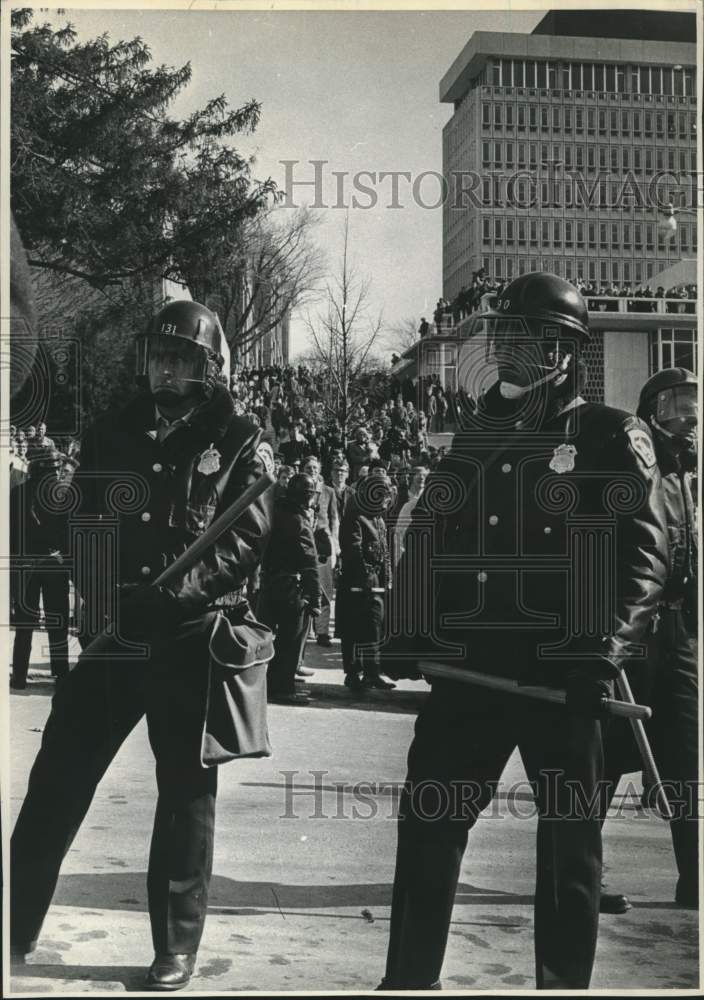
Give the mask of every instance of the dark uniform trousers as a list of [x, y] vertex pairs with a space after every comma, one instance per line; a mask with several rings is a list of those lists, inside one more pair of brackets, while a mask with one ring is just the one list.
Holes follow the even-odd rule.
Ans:
[[33, 632], [38, 626], [40, 615], [39, 605], [41, 595], [49, 640], [51, 671], [56, 677], [64, 677], [68, 672], [69, 572], [56, 563], [49, 568], [42, 568], [17, 570], [18, 599], [15, 605], [15, 619], [16, 631], [13, 649], [13, 679], [21, 684], [26, 681], [30, 660]]
[[27, 944], [37, 939], [56, 886], [60, 866], [91, 803], [98, 783], [127, 736], [146, 712], [150, 743], [156, 760], [158, 795], [149, 862], [148, 899], [154, 948], [157, 953], [196, 953], [204, 925], [212, 866], [217, 769], [201, 767], [199, 745], [206, 672], [202, 668], [202, 635], [152, 649], [149, 660], [80, 660], [55, 694], [39, 752], [30, 775], [28, 790], [12, 836], [11, 930], [13, 942]]
[[344, 615], [348, 625], [342, 630], [341, 647], [344, 674], [357, 674], [361, 672], [368, 677], [378, 676], [380, 668], [380, 658], [379, 649], [382, 637], [384, 621], [384, 595], [368, 590], [357, 592], [338, 592], [338, 605], [344, 605]]
[[[678, 875], [676, 900], [696, 903], [699, 878], [698, 845], [698, 797], [699, 789], [698, 766], [698, 685], [696, 636], [690, 633], [682, 609], [660, 605], [658, 612], [657, 628], [649, 637], [647, 645], [647, 665], [628, 673], [635, 698], [653, 706], [653, 716], [646, 726], [657, 766], [674, 813], [670, 828]], [[629, 726], [620, 720], [611, 723], [606, 731], [605, 748], [609, 803], [623, 773], [642, 769]]]
[[263, 576], [257, 612], [258, 619], [275, 633], [275, 654], [267, 668], [267, 687], [270, 694], [295, 694], [295, 676], [303, 643], [309, 629], [309, 617], [304, 611], [304, 603], [299, 590], [299, 584], [293, 576], [270, 578]]
[[419, 989], [432, 987], [439, 980], [463, 854], [479, 813], [491, 802], [502, 773], [514, 749], [518, 747], [535, 794], [538, 813], [535, 925], [536, 974], [538, 987], [551, 988], [545, 977], [551, 973], [567, 988], [588, 988], [596, 949], [602, 854], [597, 791], [603, 768], [600, 723], [593, 719], [570, 716], [560, 707], [437, 681], [417, 720], [408, 760], [408, 775], [400, 805], [397, 863], [394, 883], [385, 988]]

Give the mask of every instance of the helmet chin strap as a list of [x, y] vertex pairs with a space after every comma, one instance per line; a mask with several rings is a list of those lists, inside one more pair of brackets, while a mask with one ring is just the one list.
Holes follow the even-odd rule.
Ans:
[[568, 374], [566, 370], [571, 360], [571, 355], [566, 355], [560, 363], [558, 367], [552, 369], [542, 378], [531, 383], [526, 386], [521, 386], [510, 382], [502, 381], [500, 387], [500, 392], [503, 397], [507, 399], [514, 399], [519, 398], [536, 388], [544, 384], [551, 383], [558, 386], [564, 383]]
[[691, 448], [693, 445], [696, 449], [696, 435], [689, 436], [679, 435], [668, 430], [657, 421], [652, 414], [650, 420], [651, 425], [655, 430], [666, 438], [674, 445], [682, 448], [687, 446]]

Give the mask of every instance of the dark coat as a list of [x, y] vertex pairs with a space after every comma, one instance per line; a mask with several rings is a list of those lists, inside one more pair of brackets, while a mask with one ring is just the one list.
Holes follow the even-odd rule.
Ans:
[[647, 427], [632, 415], [603, 405], [582, 403], [535, 430], [486, 422], [481, 410], [454, 439], [451, 451], [429, 478], [406, 537], [406, 549], [395, 576], [389, 631], [400, 637], [389, 646], [390, 661], [414, 663], [420, 658], [438, 659], [477, 670], [558, 683], [568, 666], [582, 666], [611, 677], [611, 661], [621, 662], [631, 654], [643, 656], [642, 641], [659, 599], [667, 572], [667, 541], [659, 473]]
[[36, 478], [19, 484], [10, 491], [10, 550], [13, 564], [40, 565], [56, 560], [50, 559], [51, 553], [59, 552], [64, 559], [69, 553], [69, 515], [61, 499], [66, 497], [66, 492], [56, 480]]
[[322, 591], [328, 600], [332, 601], [334, 597], [334, 587], [333, 564], [338, 554], [339, 518], [336, 499], [333, 488], [323, 483], [319, 497], [316, 513], [314, 531], [315, 542], [319, 557], [320, 581]]
[[[87, 573], [80, 574], [76, 585], [93, 609], [94, 621], [101, 622], [108, 608], [100, 608], [92, 591], [109, 594], [117, 583], [150, 582], [208, 527], [210, 523], [265, 471], [256, 451], [261, 432], [245, 419], [236, 416], [229, 392], [217, 387], [211, 399], [192, 414], [189, 423], [178, 427], [160, 444], [156, 439], [154, 401], [147, 393], [136, 397], [119, 413], [106, 415], [87, 429], [82, 439], [80, 470], [74, 481], [80, 491], [80, 513], [92, 529], [116, 533], [117, 558], [105, 564], [117, 568], [113, 576], [93, 584], [102, 553], [95, 554]], [[181, 637], [198, 633], [201, 637], [202, 663], [193, 663], [194, 673], [207, 671], [208, 685], [193, 681], [193, 696], [202, 699], [201, 763], [212, 764], [243, 755], [261, 755], [270, 752], [266, 738], [264, 664], [273, 652], [270, 633], [254, 621], [239, 591], [260, 562], [270, 531], [270, 491], [252, 504], [187, 573], [168, 586], [181, 607], [184, 624], [158, 643], [161, 660], [177, 655]], [[197, 469], [206, 450], [211, 448], [218, 453], [216, 468]]]
[[269, 597], [280, 598], [286, 594], [299, 596], [312, 607], [320, 609], [321, 595], [318, 558], [308, 513], [285, 497], [275, 503], [271, 537], [262, 563], [262, 590], [264, 599]]
[[343, 590], [354, 588], [368, 589], [375, 587], [387, 587], [390, 582], [390, 566], [386, 523], [383, 515], [373, 516], [362, 511], [354, 498], [348, 505], [340, 527], [340, 542], [342, 569], [340, 584]]

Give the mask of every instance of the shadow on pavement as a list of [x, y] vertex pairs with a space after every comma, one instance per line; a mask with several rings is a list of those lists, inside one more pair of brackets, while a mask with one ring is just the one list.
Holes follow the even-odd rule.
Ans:
[[[244, 909], [255, 911], [267, 910], [336, 908], [345, 907], [388, 907], [391, 903], [392, 883], [372, 883], [301, 885], [272, 882], [239, 881], [215, 874], [212, 879], [209, 895], [209, 909], [221, 911], [233, 909], [240, 913]], [[99, 873], [91, 872], [83, 874], [69, 874], [60, 877], [53, 904], [86, 909], [147, 911], [146, 872], [127, 872]], [[462, 882], [457, 888], [456, 905], [523, 905], [532, 903], [532, 897], [490, 890]]]
[[23, 980], [36, 979], [49, 979], [55, 981], [105, 983], [121, 983], [127, 992], [139, 992], [143, 990], [146, 967], [122, 966], [84, 966], [78, 965], [42, 964], [26, 963], [12, 966], [12, 977]]
[[336, 709], [345, 708], [366, 711], [393, 713], [416, 714], [424, 702], [430, 690], [425, 686], [417, 691], [379, 691], [371, 689], [360, 695], [339, 684], [312, 683], [308, 681], [305, 686], [311, 697], [310, 704], [304, 707], [327, 709]]

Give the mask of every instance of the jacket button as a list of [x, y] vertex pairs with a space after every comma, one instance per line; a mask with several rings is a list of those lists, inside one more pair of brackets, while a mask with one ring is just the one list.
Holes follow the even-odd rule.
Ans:
[[143, 566], [141, 569], [141, 574], [144, 576], [150, 576], [152, 571], [151, 572], [151, 568], [147, 566]]
[[501, 471], [506, 474], [510, 472], [511, 472], [512, 468], [511, 464], [509, 463], [504, 463], [501, 468]]
[[488, 578], [488, 574], [484, 571], [480, 571], [477, 575], [477, 579], [479, 583], [484, 583], [486, 582]]
[[153, 471], [158, 473], [162, 471], [163, 467], [162, 464], [157, 462], [158, 463], [154, 463], [152, 467]]
[[546, 526], [543, 530], [545, 535], [548, 535], [552, 533], [552, 529], [550, 526]]
[[141, 520], [146, 523], [150, 521], [151, 519], [151, 514], [148, 512], [143, 512], [141, 516]]
[[205, 522], [201, 520], [197, 522], [197, 527], [202, 530], [205, 526]]
[[499, 520], [498, 516], [492, 514], [489, 518], [489, 524], [493, 526], [494, 526], [498, 524]]

